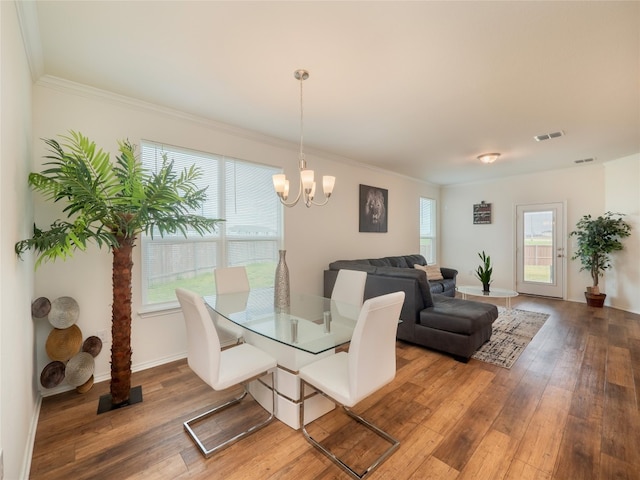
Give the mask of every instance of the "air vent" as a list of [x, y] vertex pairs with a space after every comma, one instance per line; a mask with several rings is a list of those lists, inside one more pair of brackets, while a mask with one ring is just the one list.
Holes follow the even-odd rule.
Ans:
[[542, 141], [564, 136], [564, 131], [560, 130], [560, 131], [535, 136], [534, 139], [539, 142]]
[[594, 160], [594, 158], [584, 158], [586, 159], [582, 159], [574, 160], [574, 163], [579, 164], [593, 162]]

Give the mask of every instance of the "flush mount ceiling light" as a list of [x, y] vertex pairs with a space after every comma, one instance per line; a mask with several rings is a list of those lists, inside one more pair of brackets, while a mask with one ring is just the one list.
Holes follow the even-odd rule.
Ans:
[[486, 153], [478, 156], [477, 159], [481, 161], [482, 163], [486, 164], [490, 164], [496, 161], [501, 154], [499, 153]]
[[294, 76], [300, 83], [300, 140], [299, 163], [299, 171], [300, 179], [298, 191], [296, 198], [288, 202], [287, 201], [289, 194], [289, 181], [284, 174], [273, 175], [273, 180], [274, 188], [282, 204], [287, 207], [293, 207], [302, 199], [307, 208], [313, 205], [321, 206], [328, 202], [333, 190], [335, 182], [335, 176], [323, 176], [323, 190], [325, 198], [323, 202], [318, 202], [314, 201], [316, 189], [316, 183], [314, 180], [314, 171], [307, 168], [305, 157], [303, 150], [303, 81], [309, 78], [309, 73], [305, 70], [299, 69], [294, 72]]

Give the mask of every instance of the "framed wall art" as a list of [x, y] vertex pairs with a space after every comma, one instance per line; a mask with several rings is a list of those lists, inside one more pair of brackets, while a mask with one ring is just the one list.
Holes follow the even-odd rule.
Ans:
[[386, 233], [388, 222], [388, 190], [360, 184], [359, 197], [359, 232], [377, 232]]
[[491, 204], [481, 201], [481, 204], [473, 204], [473, 224], [491, 224]]

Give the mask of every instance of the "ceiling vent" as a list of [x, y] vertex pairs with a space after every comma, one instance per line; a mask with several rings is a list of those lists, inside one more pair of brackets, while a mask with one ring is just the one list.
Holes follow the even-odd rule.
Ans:
[[564, 131], [560, 130], [560, 131], [535, 136], [534, 139], [539, 142], [542, 141], [564, 136]]
[[586, 159], [582, 159], [574, 160], [574, 163], [579, 164], [587, 163], [595, 161], [594, 160], [594, 158], [584, 158]]

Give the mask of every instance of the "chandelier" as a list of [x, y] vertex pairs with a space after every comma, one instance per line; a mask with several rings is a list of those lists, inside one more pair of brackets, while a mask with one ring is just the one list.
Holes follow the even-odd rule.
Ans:
[[310, 77], [307, 70], [299, 69], [294, 72], [294, 76], [300, 83], [300, 140], [299, 163], [299, 171], [300, 181], [298, 191], [295, 198], [288, 202], [290, 187], [289, 181], [284, 174], [277, 174], [272, 176], [273, 180], [274, 188], [282, 204], [287, 207], [294, 207], [301, 199], [308, 208], [313, 205], [320, 206], [327, 204], [334, 188], [335, 180], [335, 176], [323, 176], [322, 179], [323, 190], [325, 198], [320, 202], [314, 200], [316, 191], [316, 183], [314, 180], [314, 171], [307, 168], [303, 147], [304, 120], [303, 99], [303, 81]]

